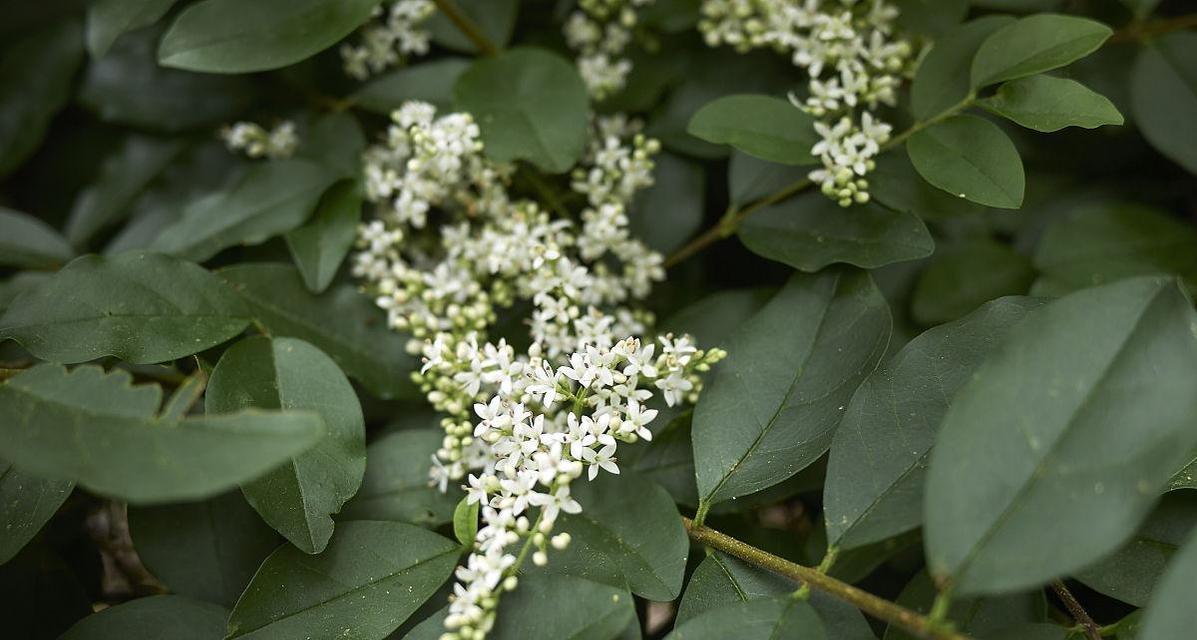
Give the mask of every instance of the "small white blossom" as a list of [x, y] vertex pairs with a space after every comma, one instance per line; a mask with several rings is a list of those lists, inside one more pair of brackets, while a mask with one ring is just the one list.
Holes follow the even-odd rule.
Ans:
[[299, 140], [294, 122], [290, 121], [283, 121], [269, 131], [256, 123], [248, 122], [238, 122], [221, 130], [220, 134], [226, 145], [232, 151], [242, 151], [251, 158], [281, 159], [290, 157], [298, 146]]

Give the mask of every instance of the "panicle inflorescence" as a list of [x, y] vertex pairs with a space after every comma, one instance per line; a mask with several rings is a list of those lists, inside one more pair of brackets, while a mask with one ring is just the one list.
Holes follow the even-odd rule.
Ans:
[[823, 166], [811, 172], [810, 178], [818, 184], [824, 194], [845, 206], [869, 201], [867, 175], [874, 167], [874, 159], [891, 135], [892, 127], [874, 112], [880, 105], [895, 105], [898, 89], [912, 64], [912, 46], [893, 32], [898, 10], [885, 0], [703, 0], [700, 28], [709, 46], [730, 45], [743, 52], [759, 48], [770, 48], [790, 55], [794, 64], [808, 71], [808, 94], [804, 99], [792, 94], [790, 101], [819, 120], [815, 127], [821, 139], [811, 150]]
[[299, 140], [294, 122], [290, 121], [283, 121], [269, 131], [258, 124], [250, 122], [238, 122], [223, 128], [220, 134], [226, 145], [231, 151], [242, 151], [251, 158], [259, 158], [280, 159], [290, 157], [298, 146]]
[[404, 62], [408, 56], [426, 54], [430, 45], [430, 33], [422, 27], [435, 11], [435, 3], [431, 0], [399, 0], [391, 3], [385, 9], [381, 6], [375, 9], [375, 19], [360, 31], [358, 44], [343, 44], [340, 51], [346, 73], [360, 81]]
[[626, 50], [632, 40], [638, 21], [637, 11], [655, 0], [580, 0], [576, 9], [568, 18], [564, 27], [564, 34], [569, 47], [578, 52], [577, 64], [579, 72], [592, 97], [599, 101], [622, 90], [632, 69], [632, 62], [626, 55]]

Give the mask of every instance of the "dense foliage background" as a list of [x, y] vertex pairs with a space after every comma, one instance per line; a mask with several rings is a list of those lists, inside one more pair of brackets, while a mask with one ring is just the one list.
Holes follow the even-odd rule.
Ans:
[[[391, 112], [413, 99], [474, 116], [490, 160], [511, 164], [510, 193], [579, 219], [570, 171], [586, 156], [593, 114], [632, 114], [654, 144], [656, 181], [627, 210], [630, 231], [663, 257], [668, 276], [642, 302], [657, 326], [724, 350], [694, 408], [660, 407], [652, 441], [620, 446], [620, 473], [574, 486], [584, 514], [562, 517], [573, 542], [542, 567], [524, 567], [518, 588], [501, 599], [494, 638], [909, 638], [1180, 640], [1197, 634], [1197, 311], [1197, 13], [1183, 0], [894, 0], [897, 30], [912, 45], [893, 104], [874, 109], [894, 127], [868, 163], [867, 186], [811, 184], [817, 118], [791, 104], [808, 98], [807, 74], [772, 47], [708, 46], [700, 0], [639, 2], [625, 86], [596, 91], [561, 29], [575, 5], [567, 0], [456, 0], [429, 17], [430, 51], [357, 79], [347, 72], [337, 43], [356, 42], [379, 0], [0, 0], [0, 533], [0, 636], [7, 638], [439, 638], [454, 568], [474, 543], [478, 517], [452, 482], [446, 494], [428, 483], [430, 460], [442, 446], [441, 420], [411, 376], [421, 364], [349, 267], [360, 224], [369, 217], [361, 155], [385, 134]], [[219, 131], [238, 121], [294, 123], [298, 144], [290, 158], [251, 159], [229, 150]], [[491, 332], [527, 350], [527, 330], [516, 312]]]

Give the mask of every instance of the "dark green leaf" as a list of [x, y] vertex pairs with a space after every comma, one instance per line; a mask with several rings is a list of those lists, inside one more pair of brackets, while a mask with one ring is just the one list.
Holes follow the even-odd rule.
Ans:
[[951, 194], [983, 205], [1001, 208], [1016, 209], [1022, 205], [1025, 186], [1025, 178], [1021, 159], [1015, 146], [1002, 130], [991, 122], [976, 116], [958, 115], [916, 133], [907, 141], [907, 151], [916, 170], [929, 183]]
[[551, 173], [564, 173], [583, 155], [588, 137], [588, 97], [584, 84], [571, 63], [549, 51], [533, 48], [520, 48], [477, 61], [460, 76], [454, 87], [455, 107], [473, 115], [480, 127], [486, 155], [497, 161], [504, 162], [524, 159]]
[[989, 632], [982, 636], [982, 640], [1072, 640], [1077, 637], [1069, 628], [1054, 624], [1046, 623], [1025, 623], [1011, 626], [1002, 626], [995, 631]]
[[461, 492], [457, 490], [442, 492], [430, 484], [429, 470], [430, 460], [441, 445], [445, 433], [439, 429], [406, 429], [388, 434], [372, 442], [367, 449], [366, 471], [359, 493], [343, 508], [342, 519], [396, 520], [424, 526], [435, 526], [451, 522]]
[[637, 618], [632, 596], [624, 590], [576, 577], [560, 575], [529, 574], [520, 577], [517, 590], [503, 596], [497, 615], [495, 630], [491, 637], [497, 640], [611, 640]]
[[1005, 82], [994, 96], [981, 100], [980, 105], [990, 111], [1031, 129], [1043, 132], [1054, 132], [1070, 126], [1092, 129], [1105, 125], [1121, 125], [1125, 120], [1109, 99], [1073, 80], [1041, 75]]
[[1029, 298], [1008, 298], [991, 302], [963, 319], [930, 330], [915, 338], [868, 377], [855, 394], [833, 439], [824, 492], [824, 512], [830, 544], [849, 549], [890, 538], [920, 526], [923, 515], [923, 486], [927, 460], [947, 407], [958, 388], [968, 381], [975, 368], [1003, 341], [1009, 328], [1041, 303]]
[[1091, 53], [1101, 46], [1113, 32], [1109, 27], [1099, 22], [1085, 18], [1055, 14], [1037, 14], [1020, 19], [997, 30], [982, 43], [973, 59], [971, 70], [971, 86], [977, 88], [1003, 81], [1032, 75], [1064, 66]]
[[1179, 489], [1197, 489], [1197, 458], [1194, 458], [1172, 477], [1167, 488], [1168, 491], [1173, 491]]
[[[455, 4], [468, 19], [480, 28], [483, 35], [495, 46], [502, 48], [509, 42], [513, 32], [519, 7], [519, 0], [456, 0]], [[428, 20], [426, 27], [431, 33], [434, 42], [449, 49], [466, 53], [478, 53], [477, 47], [442, 11], [436, 11]]]
[[83, 56], [82, 29], [76, 21], [66, 21], [43, 30], [27, 34], [8, 45], [0, 57], [0, 177], [20, 166], [37, 149], [52, 118], [66, 103], [70, 95], [72, 79]]
[[380, 76], [363, 85], [352, 97], [355, 104], [366, 110], [388, 116], [407, 100], [418, 100], [431, 103], [439, 109], [451, 108], [453, 98], [453, 87], [459, 77], [470, 65], [470, 61], [462, 58], [444, 58], [403, 68]]
[[387, 328], [384, 313], [351, 285], [338, 286], [318, 296], [308, 292], [295, 268], [280, 264], [243, 264], [219, 270], [218, 274], [241, 295], [250, 308], [250, 313], [271, 335], [295, 337], [311, 343], [327, 354], [350, 376], [361, 382], [374, 394], [384, 398], [416, 396], [409, 374], [417, 367], [415, 358], [406, 352], [407, 337]]
[[95, 58], [102, 57], [116, 40], [123, 34], [154, 23], [166, 14], [177, 0], [96, 0], [88, 6], [86, 39], [89, 52]]
[[701, 227], [704, 213], [705, 175], [702, 166], [667, 152], [655, 157], [654, 184], [637, 195], [629, 215], [630, 220], [629, 227], [633, 236], [641, 240], [651, 248], [662, 253], [668, 253], [682, 246], [691, 235]]
[[53, 267], [68, 262], [75, 252], [62, 236], [53, 228], [42, 221], [29, 215], [0, 206], [0, 266], [10, 266], [22, 268], [32, 268]]
[[864, 268], [874, 268], [893, 263], [926, 257], [934, 251], [934, 242], [922, 221], [914, 214], [894, 211], [875, 204], [866, 204], [843, 207], [820, 193], [810, 193], [788, 203], [772, 206], [755, 212], [741, 223], [737, 233], [742, 242], [754, 253], [807, 272], [817, 271], [831, 264], [845, 263]]
[[933, 325], [954, 320], [972, 311], [985, 302], [999, 297], [1026, 293], [1036, 273], [1029, 259], [1011, 249], [1008, 245], [985, 238], [946, 247], [935, 255], [929, 265], [920, 275], [913, 292], [911, 309], [914, 320], [925, 325]]
[[941, 220], [972, 215], [984, 210], [979, 205], [945, 192], [929, 184], [918, 175], [907, 153], [896, 151], [882, 155], [878, 160], [876, 168], [868, 177], [870, 194], [878, 203], [895, 210], [911, 213], [924, 220]]
[[225, 352], [212, 374], [206, 398], [207, 414], [225, 414], [251, 408], [290, 411], [310, 411], [320, 416], [326, 427], [325, 436], [311, 448], [263, 476], [243, 486], [243, 492], [250, 503], [266, 521], [298, 548], [308, 553], [319, 553], [326, 546], [334, 528], [332, 516], [359, 488], [365, 468], [365, 436], [362, 411], [353, 388], [335, 363], [315, 346], [295, 338], [270, 338], [258, 336], [244, 339]]
[[252, 245], [261, 243], [276, 235], [292, 230], [305, 222], [316, 208], [322, 194], [336, 179], [335, 174], [319, 164], [304, 160], [292, 159], [256, 164], [227, 192], [219, 192], [195, 201], [186, 208], [181, 219], [163, 230], [152, 245], [152, 249], [197, 261], [207, 260], [223, 249], [239, 244]]
[[1089, 587], [1106, 595], [1140, 607], [1147, 605], [1154, 587], [1177, 550], [1197, 528], [1197, 498], [1189, 492], [1177, 492], [1165, 496], [1129, 542], [1111, 555], [1075, 574], [1075, 578]]
[[179, 595], [159, 595], [134, 600], [109, 608], [85, 618], [73, 626], [62, 636], [62, 640], [110, 640], [114, 638], [135, 639], [168, 638], [175, 640], [215, 640], [222, 637], [228, 612], [222, 606], [201, 602]]
[[228, 607], [233, 606], [261, 563], [282, 541], [246, 502], [239, 492], [230, 492], [204, 501], [151, 507], [129, 507], [128, 514], [130, 533], [139, 558], [154, 575], [175, 593]]
[[346, 180], [335, 184], [322, 196], [310, 221], [305, 225], [287, 233], [285, 238], [293, 259], [303, 278], [305, 286], [314, 293], [320, 293], [330, 285], [344, 259], [353, 245], [361, 215], [363, 198], [360, 188], [356, 183]]
[[[1034, 258], [1035, 266], [1051, 284], [1051, 289], [1043, 293], [1061, 294], [1076, 289], [1110, 282], [1132, 276], [1152, 274], [1177, 274], [1197, 281], [1197, 231], [1191, 225], [1151, 208], [1140, 205], [1105, 202], [1095, 205], [1080, 207], [1055, 218], [1045, 229], [1037, 247]], [[1037, 285], [1037, 291], [1047, 287]]]
[[310, 118], [299, 131], [300, 141], [294, 157], [310, 160], [321, 164], [341, 178], [358, 179], [362, 172], [362, 155], [366, 147], [367, 141], [356, 118], [349, 112], [341, 111]]
[[1132, 11], [1135, 17], [1140, 20], [1150, 15], [1160, 3], [1160, 0], [1121, 0], [1122, 4]]
[[777, 638], [786, 638], [792, 640], [822, 640], [826, 637], [823, 624], [810, 604], [786, 595], [734, 603], [708, 611], [678, 626], [667, 636], [666, 640], [722, 640], [733, 637], [742, 640], [771, 640]]
[[324, 428], [316, 414], [245, 412], [225, 416], [169, 421], [154, 418], [162, 394], [157, 386], [130, 386], [131, 376], [119, 370], [106, 374], [97, 366], [81, 366], [67, 373], [61, 366], [43, 364], [23, 372], [0, 386], [0, 412], [15, 419], [0, 422], [0, 455], [9, 460], [17, 460], [22, 469], [51, 478], [72, 479], [96, 493], [118, 497], [135, 504], [204, 498], [252, 479], [311, 446], [321, 438]]
[[741, 289], [716, 292], [683, 308], [659, 323], [661, 330], [691, 334], [699, 344], [711, 346], [726, 346], [729, 338], [739, 326], [745, 322], [764, 306], [775, 291], [768, 289]]
[[463, 547], [472, 548], [477, 534], [480, 502], [469, 503], [464, 497], [458, 502], [453, 515], [453, 526], [455, 537]]
[[1188, 541], [1174, 557], [1171, 564], [1160, 581], [1142, 619], [1142, 625], [1134, 640], [1172, 640], [1189, 636], [1197, 625], [1197, 609], [1193, 605], [1192, 593], [1193, 585], [1197, 579], [1197, 535], [1191, 535]]
[[24, 473], [4, 460], [0, 460], [0, 564], [8, 562], [36, 535], [72, 492], [74, 485], [73, 481], [48, 479]]
[[23, 292], [0, 319], [0, 337], [12, 338], [42, 360], [70, 363], [81, 362], [109, 355], [134, 363], [162, 362], [205, 350], [240, 333], [250, 318], [245, 305], [210, 273], [194, 264], [152, 253], [132, 252], [112, 257], [85, 256], [75, 260], [44, 283]]
[[1197, 413], [1197, 394], [1192, 394], [1191, 381], [1197, 377], [1197, 313], [1174, 281], [1163, 278], [1137, 278], [1074, 293], [1036, 310], [1011, 329], [1008, 339], [975, 372], [952, 400], [932, 454], [927, 477], [925, 539], [929, 566], [937, 576], [953, 580], [960, 594], [1003, 592], [1038, 584], [1083, 567], [1115, 550], [1134, 532], [1171, 476], [1197, 444], [1191, 417]]
[[736, 151], [732, 153], [728, 171], [728, 188], [731, 207], [741, 207], [755, 200], [766, 197], [806, 182], [810, 167], [797, 167], [764, 161], [744, 153]]
[[329, 638], [346, 636], [381, 640], [413, 613], [452, 573], [460, 548], [450, 540], [415, 526], [391, 522], [358, 521], [341, 523], [338, 534], [323, 553], [312, 557], [287, 544], [268, 556], [237, 604], [228, 623], [228, 638], [276, 638], [290, 640], [297, 637]]
[[132, 203], [184, 148], [179, 140], [167, 140], [135, 135], [126, 138], [118, 149], [105, 160], [94, 183], [79, 194], [75, 201], [66, 225], [66, 236], [71, 243], [81, 247], [97, 232], [123, 219], [131, 213]]
[[1192, 117], [1197, 111], [1197, 33], [1190, 31], [1178, 31], [1153, 40], [1141, 49], [1131, 74], [1132, 106], [1135, 120], [1144, 136], [1157, 150], [1192, 173], [1197, 173], [1197, 118]]
[[699, 495], [707, 505], [758, 491], [787, 479], [820, 457], [827, 449], [847, 403], [862, 380], [873, 371], [886, 348], [892, 323], [886, 303], [866, 272], [833, 269], [816, 275], [796, 275], [767, 305], [733, 335], [728, 346], [729, 357], [717, 366], [696, 408], [692, 430]]
[[819, 138], [814, 129], [814, 120], [807, 114], [786, 100], [765, 95], [732, 95], [720, 98], [703, 106], [690, 120], [687, 130], [691, 135], [715, 144], [726, 144], [755, 157], [768, 161], [793, 165], [812, 164], [815, 160], [810, 151]]
[[948, 30], [960, 23], [968, 13], [969, 5], [968, 0], [895, 0], [894, 5], [899, 12], [897, 23], [903, 30], [933, 36]]
[[187, 7], [176, 19], [163, 38], [158, 51], [159, 62], [164, 66], [213, 73], [242, 73], [280, 68], [303, 60], [333, 45], [369, 19], [379, 0], [259, 0], [248, 4], [238, 0], [202, 0]]
[[566, 573], [628, 589], [647, 599], [666, 602], [676, 599], [681, 592], [689, 543], [679, 515], [669, 495], [663, 488], [634, 474], [623, 473], [617, 477], [606, 475], [593, 481], [575, 483], [572, 487], [573, 496], [583, 507], [582, 514], [561, 514], [558, 528], [571, 534], [572, 542], [565, 550], [553, 554], [550, 571]]
[[[946, 618], [953, 622], [958, 630], [974, 637], [987, 637], [991, 632], [1023, 622], [1038, 622], [1046, 617], [1046, 603], [1042, 592], [1032, 592], [1011, 594], [988, 598], [954, 598]], [[927, 572], [919, 572], [903, 589], [895, 602], [923, 614], [929, 613], [937, 592]], [[884, 635], [884, 640], [918, 640], [914, 636], [891, 624]]]
[[978, 18], [947, 32], [935, 41], [931, 49], [920, 63], [911, 87], [911, 105], [913, 113], [919, 120], [928, 120], [967, 99], [970, 93], [970, 69], [974, 55], [985, 39], [998, 29], [1014, 22], [1013, 17], [992, 15]]

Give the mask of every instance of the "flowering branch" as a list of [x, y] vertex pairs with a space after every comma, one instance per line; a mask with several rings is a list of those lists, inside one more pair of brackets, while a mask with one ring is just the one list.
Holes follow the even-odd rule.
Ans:
[[719, 532], [697, 524], [683, 516], [683, 523], [691, 539], [698, 542], [780, 575], [803, 583], [851, 604], [866, 614], [898, 626], [924, 640], [969, 640], [968, 636], [956, 632], [950, 628], [938, 625], [926, 617], [824, 574], [817, 569], [798, 565]]
[[496, 55], [498, 49], [490, 40], [476, 23], [463, 13], [453, 0], [435, 0], [436, 6], [475, 46], [481, 54], [488, 56]]

